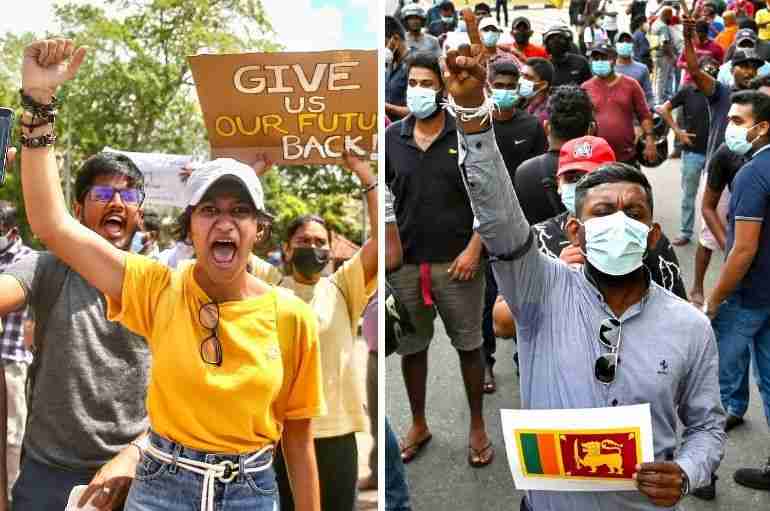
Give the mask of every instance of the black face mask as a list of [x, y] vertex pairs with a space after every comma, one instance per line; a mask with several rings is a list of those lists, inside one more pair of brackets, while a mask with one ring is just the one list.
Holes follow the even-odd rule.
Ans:
[[519, 45], [523, 46], [527, 44], [530, 38], [530, 35], [526, 33], [518, 32], [514, 32], [513, 36], [516, 43]]
[[551, 54], [554, 58], [559, 59], [568, 52], [570, 47], [568, 42], [562, 38], [557, 38], [553, 37], [548, 40], [546, 47], [549, 54]]
[[309, 279], [319, 273], [326, 265], [330, 258], [330, 249], [318, 249], [310, 247], [298, 247], [294, 249], [294, 254], [292, 260], [292, 264], [295, 270], [305, 277]]

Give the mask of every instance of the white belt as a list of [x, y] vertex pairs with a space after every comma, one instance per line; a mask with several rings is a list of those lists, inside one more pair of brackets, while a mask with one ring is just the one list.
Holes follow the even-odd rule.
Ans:
[[[228, 460], [223, 461], [217, 464], [211, 464], [182, 457], [175, 457], [171, 454], [162, 451], [151, 444], [145, 449], [149, 454], [161, 461], [174, 464], [184, 469], [203, 476], [203, 488], [201, 498], [201, 511], [214, 511], [215, 481], [219, 480], [223, 483], [229, 483], [239, 475], [239, 464]], [[244, 465], [251, 463], [265, 453], [274, 449], [273, 445], [267, 445], [244, 461]], [[259, 466], [244, 469], [244, 473], [254, 473], [266, 470], [272, 466], [273, 460], [272, 455], [269, 462]]]

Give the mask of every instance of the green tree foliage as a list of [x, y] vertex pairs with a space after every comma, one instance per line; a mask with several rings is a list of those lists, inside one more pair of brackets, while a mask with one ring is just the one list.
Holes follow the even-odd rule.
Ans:
[[[74, 173], [84, 159], [108, 146], [130, 151], [194, 154], [205, 159], [209, 153], [205, 129], [186, 57], [203, 51], [217, 53], [247, 51], [272, 51], [280, 49], [280, 37], [273, 33], [267, 14], [260, 0], [105, 0], [97, 6], [58, 2], [54, 13], [63, 30], [61, 34], [90, 49], [75, 81], [64, 86], [58, 95], [62, 105], [57, 127], [61, 160], [70, 162]], [[276, 241], [283, 234], [286, 224], [296, 213], [315, 212], [327, 218], [332, 226], [350, 239], [361, 240], [360, 203], [355, 192], [359, 188], [349, 174], [334, 166], [301, 166], [274, 170], [264, 182], [269, 207], [276, 215]], [[18, 93], [22, 52], [25, 45], [44, 34], [7, 34], [0, 36], [0, 104], [19, 110]], [[17, 173], [10, 176], [0, 196], [23, 206]]]

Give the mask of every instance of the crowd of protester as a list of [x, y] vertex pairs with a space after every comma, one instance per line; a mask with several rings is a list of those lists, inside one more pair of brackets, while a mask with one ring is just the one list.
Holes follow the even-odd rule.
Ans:
[[[505, 24], [483, 1], [460, 13], [451, 0], [439, 0], [428, 6], [407, 0], [385, 19], [385, 111], [391, 123], [385, 133], [385, 169], [390, 205], [388, 252], [398, 250], [400, 260], [387, 268], [388, 298], [386, 333], [394, 338], [411, 411], [411, 424], [386, 446], [401, 453], [386, 453], [386, 510], [410, 509], [407, 476], [402, 466], [431, 451], [430, 402], [426, 398], [428, 354], [437, 315], [458, 355], [469, 408], [467, 463], [476, 468], [492, 463], [496, 450], [484, 422], [483, 395], [495, 392], [496, 337], [514, 338], [522, 408], [586, 408], [651, 403], [656, 462], [642, 465], [636, 475], [639, 492], [528, 492], [521, 509], [646, 509], [675, 505], [686, 493], [708, 500], [716, 497], [716, 472], [729, 442], [725, 433], [743, 424], [749, 398], [750, 361], [770, 425], [770, 217], [770, 186], [764, 161], [770, 154], [770, 2], [710, 0], [694, 2], [638, 1], [620, 3], [612, 0], [571, 1], [568, 25], [555, 24], [535, 35], [530, 18], [520, 16]], [[644, 170], [667, 162], [682, 172], [679, 232], [669, 240], [655, 221], [654, 192]], [[731, 477], [743, 487], [770, 493], [770, 457], [764, 466], [739, 468]], [[675, 248], [697, 243], [694, 282], [684, 283]], [[714, 289], [704, 289], [704, 277], [713, 252], [724, 258]]]
[[[77, 173], [71, 212], [65, 205], [54, 152], [58, 111], [57, 88], [76, 77], [87, 52], [66, 39], [33, 42], [24, 49], [21, 91], [21, 152], [4, 155], [9, 170], [12, 160], [20, 160], [24, 204], [32, 232], [47, 251], [31, 250], [22, 239], [18, 205], [0, 201], [0, 308], [4, 373], [0, 421], [9, 427], [0, 447], [8, 462], [0, 468], [0, 510], [48, 511], [66, 509], [73, 487], [87, 486], [76, 502], [103, 510], [300, 510], [354, 511], [358, 489], [377, 488], [376, 449], [370, 461], [371, 475], [359, 481], [356, 433], [371, 429], [376, 438], [376, 302], [369, 303], [377, 288], [377, 181], [370, 164], [348, 153], [344, 165], [359, 181], [367, 204], [371, 235], [356, 253], [337, 268], [331, 265], [332, 231], [320, 215], [302, 215], [289, 224], [276, 266], [254, 255], [271, 238], [272, 216], [268, 211], [259, 177], [272, 167], [262, 154], [250, 165], [231, 159], [218, 159], [180, 170], [185, 206], [176, 223], [174, 245], [162, 251], [160, 216], [145, 207], [144, 175], [128, 156], [101, 152], [88, 158]], [[364, 405], [367, 364], [356, 356], [361, 321], [369, 349], [369, 412]]]

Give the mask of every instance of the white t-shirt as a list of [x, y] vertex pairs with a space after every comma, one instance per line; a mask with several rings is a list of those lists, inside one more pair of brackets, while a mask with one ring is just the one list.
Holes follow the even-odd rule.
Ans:
[[618, 12], [614, 0], [605, 0], [599, 9], [605, 12], [602, 18], [602, 28], [606, 31], [618, 31]]

